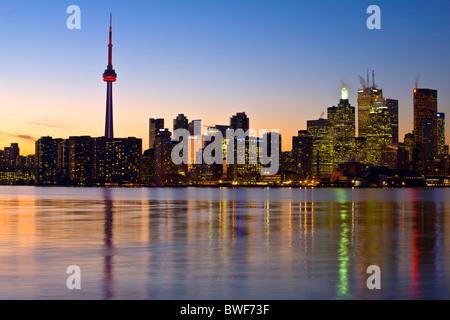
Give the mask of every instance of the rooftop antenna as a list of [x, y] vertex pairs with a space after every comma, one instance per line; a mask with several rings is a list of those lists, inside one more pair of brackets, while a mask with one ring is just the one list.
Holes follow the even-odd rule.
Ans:
[[369, 76], [369, 69], [367, 69], [367, 86], [370, 87]]
[[375, 87], [375, 73], [374, 68], [372, 71], [373, 85], [372, 87], [376, 88]]

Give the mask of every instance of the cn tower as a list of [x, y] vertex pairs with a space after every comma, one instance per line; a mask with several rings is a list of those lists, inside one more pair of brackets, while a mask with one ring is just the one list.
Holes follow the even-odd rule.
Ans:
[[103, 81], [107, 83], [106, 113], [105, 132], [105, 137], [110, 139], [114, 138], [113, 129], [113, 99], [112, 90], [113, 84], [116, 80], [117, 75], [112, 65], [112, 46], [113, 48], [112, 41], [112, 14], [110, 14], [110, 26], [109, 33], [108, 56], [108, 63], [107, 68], [103, 75]]

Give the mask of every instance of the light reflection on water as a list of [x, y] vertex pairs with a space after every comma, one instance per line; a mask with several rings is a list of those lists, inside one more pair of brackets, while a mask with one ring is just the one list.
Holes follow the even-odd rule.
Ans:
[[[149, 188], [133, 189], [0, 187], [0, 299], [289, 299], [450, 299], [450, 271], [446, 266], [449, 260], [450, 239], [444, 235], [449, 232], [449, 189], [287, 189]], [[70, 291], [66, 287], [68, 265], [80, 265], [82, 277], [80, 291]], [[377, 264], [381, 269], [381, 290], [368, 291], [366, 268]]]

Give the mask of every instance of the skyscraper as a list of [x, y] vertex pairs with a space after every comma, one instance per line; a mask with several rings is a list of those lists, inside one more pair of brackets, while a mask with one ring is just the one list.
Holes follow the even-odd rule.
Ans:
[[415, 143], [414, 136], [412, 133], [407, 133], [406, 135], [405, 133], [404, 141], [405, 149], [407, 153], [407, 161], [410, 163], [412, 163], [414, 159], [413, 154], [414, 156], [414, 149], [416, 145]]
[[437, 154], [440, 155], [446, 155], [445, 140], [445, 113], [437, 113], [436, 120], [437, 118]]
[[238, 113], [230, 118], [230, 128], [234, 130], [241, 129], [244, 131], [250, 130], [249, 129], [249, 119], [244, 111], [243, 113]]
[[357, 100], [358, 104], [358, 137], [366, 137], [367, 129], [367, 124], [370, 110], [374, 106], [374, 102], [379, 99], [383, 98], [383, 93], [381, 89], [379, 89], [375, 86], [374, 75], [373, 80], [372, 86], [368, 87], [358, 90], [358, 96]]
[[311, 135], [313, 139], [312, 170], [314, 177], [319, 178], [325, 175], [331, 175], [333, 168], [333, 150], [334, 152], [333, 144], [333, 140], [331, 134], [331, 124], [329, 120], [323, 118], [316, 120], [307, 120], [307, 132]]
[[178, 129], [186, 129], [186, 131], [189, 127], [189, 122], [187, 118], [184, 114], [179, 114], [173, 121], [173, 131], [177, 130]]
[[[232, 165], [227, 157], [227, 178], [229, 181], [233, 181], [241, 183], [247, 183], [256, 182], [260, 174], [260, 163], [256, 161], [258, 146], [259, 139], [251, 135], [249, 128], [249, 119], [245, 112], [240, 112], [230, 118], [230, 130], [236, 130], [241, 129], [249, 134], [242, 138], [234, 137], [234, 141], [228, 141], [227, 139], [228, 129], [225, 138], [226, 143], [232, 145], [234, 152], [234, 157]], [[243, 142], [243, 148], [239, 147]], [[252, 163], [256, 162], [256, 164]]]
[[[413, 101], [414, 107], [414, 135], [416, 144], [430, 143], [433, 145], [430, 146], [434, 153], [436, 152], [437, 138], [437, 123], [436, 118], [437, 112], [437, 90], [427, 89], [421, 89], [415, 88], [414, 91]], [[431, 137], [426, 135], [431, 132]], [[430, 159], [434, 155], [429, 155]]]
[[70, 180], [75, 183], [87, 183], [91, 179], [92, 151], [92, 138], [89, 136], [74, 136], [69, 138], [69, 169], [68, 171]]
[[58, 139], [54, 139], [51, 137], [42, 137], [35, 142], [35, 178], [37, 184], [53, 184], [57, 182], [57, 145], [59, 141]]
[[160, 184], [173, 183], [173, 179], [178, 173], [179, 166], [175, 165], [171, 159], [171, 153], [173, 148], [176, 144], [176, 142], [171, 140], [171, 132], [167, 129], [163, 130], [160, 130], [156, 137], [154, 146], [155, 152], [155, 175], [156, 181]]
[[108, 46], [108, 64], [106, 69], [103, 75], [103, 81], [107, 83], [106, 111], [105, 132], [105, 137], [110, 139], [114, 138], [113, 123], [113, 95], [112, 91], [113, 85], [112, 85], [116, 80], [117, 74], [113, 68], [112, 61], [112, 15], [110, 15], [109, 43]]
[[5, 155], [7, 164], [7, 166], [13, 168], [17, 166], [18, 166], [18, 161], [20, 154], [20, 149], [18, 145], [18, 143], [11, 143], [11, 146], [9, 147], [4, 148]]
[[149, 121], [149, 149], [153, 149], [154, 147], [156, 136], [159, 131], [164, 129], [164, 119], [162, 118], [156, 119], [150, 118]]
[[392, 142], [393, 136], [392, 134], [391, 117], [388, 107], [384, 106], [375, 106], [370, 109], [369, 115], [367, 123], [366, 136], [366, 158], [367, 162], [376, 166], [381, 166], [381, 151], [383, 147]]
[[355, 154], [356, 150], [355, 141], [355, 108], [349, 104], [347, 88], [343, 87], [340, 101], [338, 105], [333, 107], [328, 108], [328, 120], [330, 121], [331, 129], [331, 136], [333, 140], [334, 154], [334, 161], [335, 167], [350, 160]]
[[377, 108], [383, 107], [387, 108], [389, 115], [389, 122], [391, 129], [392, 139], [390, 143], [397, 143], [399, 142], [398, 131], [399, 126], [398, 121], [398, 100], [382, 98], [377, 100], [374, 103], [374, 107]]
[[295, 171], [299, 174], [302, 179], [307, 179], [312, 178], [313, 174], [312, 169], [313, 143], [313, 138], [306, 129], [298, 131], [298, 135], [293, 137], [292, 148], [292, 153], [294, 161]]
[[[257, 151], [258, 156], [262, 154], [263, 150], [262, 146], [265, 142], [267, 147], [266, 150], [266, 156], [271, 157], [277, 157], [279, 162], [281, 161], [282, 149], [282, 137], [280, 133], [276, 132], [267, 132], [263, 134], [263, 137], [259, 144], [258, 149], [258, 153]], [[272, 142], [278, 140], [278, 147], [272, 144]], [[261, 166], [263, 167], [269, 167], [272, 165], [270, 164], [266, 165]]]

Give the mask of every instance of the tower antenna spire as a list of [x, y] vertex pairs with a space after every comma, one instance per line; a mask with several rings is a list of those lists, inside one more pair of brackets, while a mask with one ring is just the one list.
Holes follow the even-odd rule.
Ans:
[[370, 87], [369, 74], [369, 69], [367, 69], [367, 87]]
[[372, 78], [373, 80], [372, 87], [375, 87], [375, 72], [373, 68], [372, 71]]
[[117, 75], [113, 68], [112, 61], [112, 47], [113, 49], [112, 40], [112, 13], [110, 13], [110, 25], [109, 32], [108, 55], [108, 63], [107, 68], [103, 74], [103, 81], [107, 83], [107, 93], [106, 110], [105, 133], [105, 137], [110, 139], [114, 138], [113, 129], [113, 109], [112, 84], [116, 81]]

